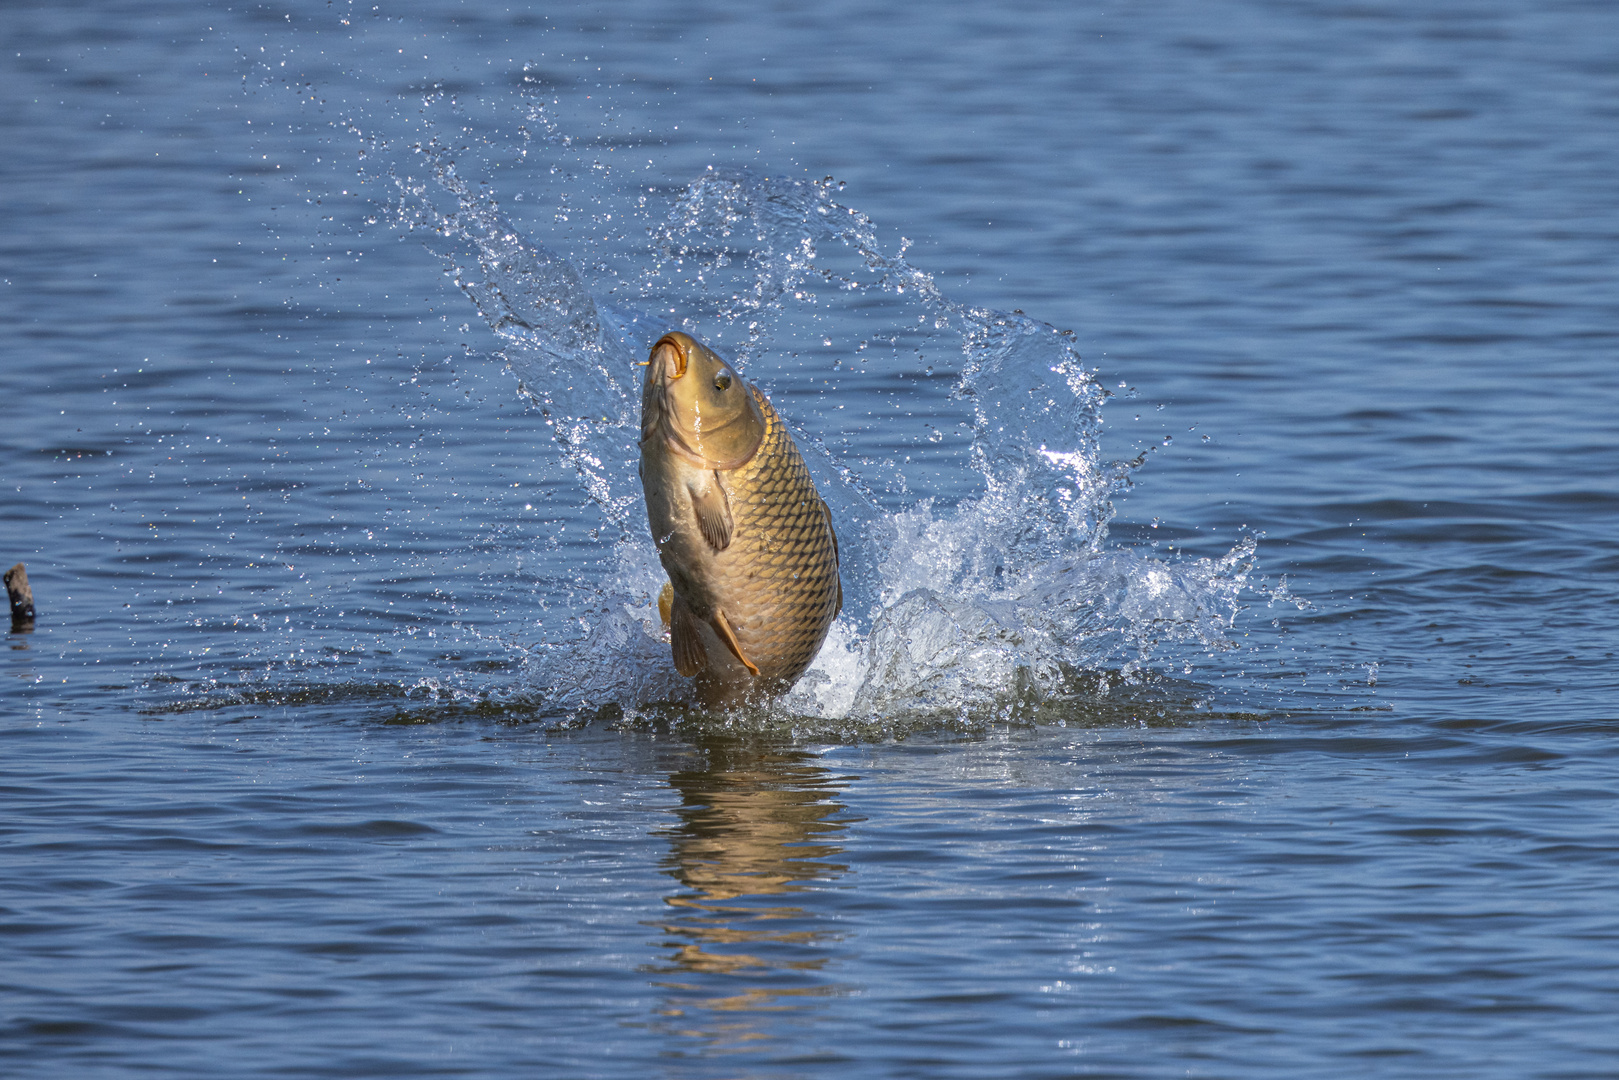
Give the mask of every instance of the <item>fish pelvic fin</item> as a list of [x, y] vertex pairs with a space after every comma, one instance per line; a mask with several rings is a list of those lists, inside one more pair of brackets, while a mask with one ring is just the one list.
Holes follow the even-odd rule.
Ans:
[[671, 627], [673, 598], [673, 586], [671, 582], [666, 582], [659, 594], [657, 600], [657, 606], [662, 624], [666, 628]]
[[678, 593], [674, 593], [671, 586], [670, 624], [672, 653], [677, 672], [686, 677], [695, 676], [707, 666], [706, 651], [701, 640], [695, 618], [686, 602]]
[[700, 532], [710, 547], [716, 552], [724, 551], [730, 544], [734, 529], [734, 522], [728, 506], [727, 500], [716, 472], [713, 484], [700, 491], [688, 485], [688, 489]]
[[744, 665], [752, 676], [756, 677], [760, 676], [760, 671], [743, 653], [728, 619], [723, 611], [716, 609], [710, 624], [735, 658]]

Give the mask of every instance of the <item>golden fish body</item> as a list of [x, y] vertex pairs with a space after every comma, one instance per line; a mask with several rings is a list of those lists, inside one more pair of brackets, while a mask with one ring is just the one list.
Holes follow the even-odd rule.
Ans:
[[787, 688], [808, 667], [822, 645], [842, 602], [836, 537], [828, 509], [816, 491], [800, 452], [767, 399], [708, 349], [683, 333], [670, 333], [653, 347], [643, 397], [640, 469], [652, 535], [670, 582], [659, 602], [669, 626], [674, 664], [683, 675], [696, 677], [700, 698], [713, 703]]

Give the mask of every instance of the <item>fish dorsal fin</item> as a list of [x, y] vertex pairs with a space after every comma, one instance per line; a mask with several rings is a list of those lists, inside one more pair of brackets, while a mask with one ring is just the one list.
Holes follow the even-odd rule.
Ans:
[[726, 616], [723, 611], [716, 609], [710, 623], [717, 634], [737, 660], [745, 666], [751, 675], [757, 677], [760, 673], [759, 669], [745, 656]]
[[843, 605], [843, 593], [841, 583], [841, 559], [838, 541], [830, 510], [823, 499], [821, 503], [833, 547], [834, 567], [834, 577], [837, 589], [837, 597], [833, 615], [839, 614]]
[[684, 676], [691, 677], [699, 673], [707, 664], [706, 652], [701, 639], [696, 621], [684, 599], [677, 593], [673, 597], [670, 607], [670, 626], [672, 654], [677, 671]]
[[725, 494], [715, 473], [713, 483], [704, 487], [701, 491], [689, 485], [688, 489], [700, 532], [710, 547], [716, 552], [724, 551], [731, 543], [734, 525]]

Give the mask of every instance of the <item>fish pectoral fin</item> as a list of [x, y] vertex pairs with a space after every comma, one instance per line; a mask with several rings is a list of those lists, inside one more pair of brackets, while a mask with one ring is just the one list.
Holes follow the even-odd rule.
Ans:
[[695, 618], [683, 598], [674, 593], [670, 607], [670, 624], [672, 653], [677, 672], [686, 677], [696, 676], [707, 664], [706, 651], [701, 640]]
[[743, 653], [733, 630], [723, 611], [716, 609], [710, 624], [735, 658], [745, 666], [751, 675], [756, 677], [760, 675], [760, 671]]
[[725, 495], [716, 475], [714, 483], [701, 491], [687, 485], [700, 532], [710, 547], [716, 552], [723, 551], [729, 546], [733, 534], [734, 524]]

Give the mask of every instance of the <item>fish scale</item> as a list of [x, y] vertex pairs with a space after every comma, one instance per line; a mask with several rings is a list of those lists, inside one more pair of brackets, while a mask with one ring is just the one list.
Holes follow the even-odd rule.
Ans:
[[731, 616], [745, 654], [760, 668], [761, 676], [791, 681], [805, 670], [820, 648], [841, 602], [836, 545], [830, 518], [792, 438], [766, 398], [755, 388], [752, 393], [765, 419], [765, 435], [755, 456], [740, 468], [719, 474], [738, 528], [714, 583], [723, 608]]

